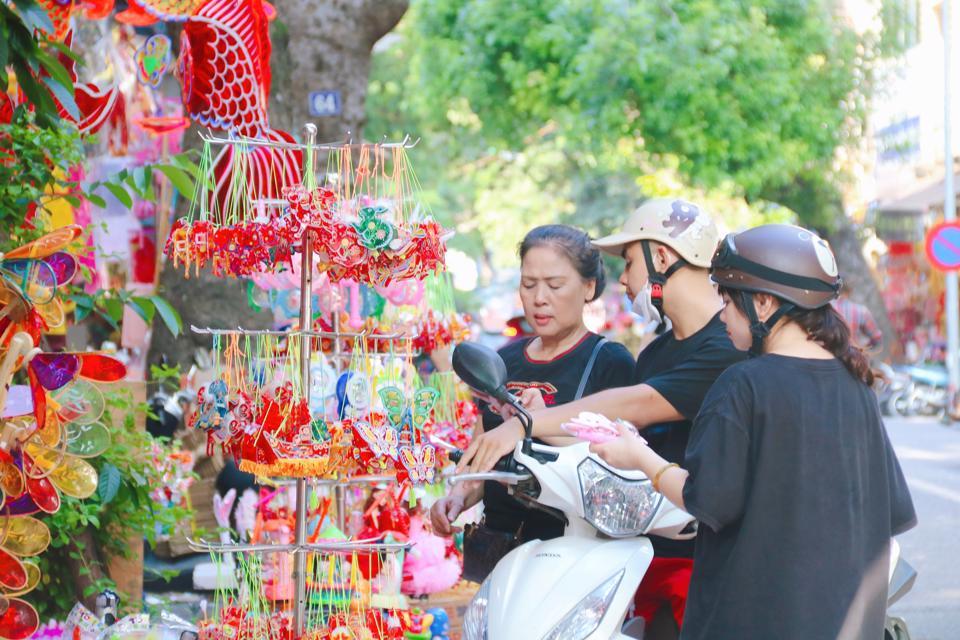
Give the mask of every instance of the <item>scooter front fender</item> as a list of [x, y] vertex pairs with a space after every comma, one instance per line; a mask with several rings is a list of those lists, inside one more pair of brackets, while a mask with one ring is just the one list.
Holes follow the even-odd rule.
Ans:
[[487, 608], [488, 636], [491, 640], [541, 640], [592, 591], [623, 569], [624, 573], [608, 609], [596, 630], [588, 636], [589, 640], [607, 640], [618, 637], [626, 612], [635, 592], [653, 557], [652, 544], [644, 537], [617, 540], [566, 536], [548, 541], [531, 541], [514, 550], [499, 562], [490, 577], [490, 594]]

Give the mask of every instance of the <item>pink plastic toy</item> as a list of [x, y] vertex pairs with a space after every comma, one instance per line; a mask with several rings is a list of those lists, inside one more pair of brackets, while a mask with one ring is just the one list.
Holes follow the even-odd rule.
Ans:
[[601, 414], [589, 412], [581, 412], [577, 417], [560, 426], [566, 431], [575, 437], [593, 443], [600, 444], [614, 440], [620, 435], [615, 422], [610, 420]]

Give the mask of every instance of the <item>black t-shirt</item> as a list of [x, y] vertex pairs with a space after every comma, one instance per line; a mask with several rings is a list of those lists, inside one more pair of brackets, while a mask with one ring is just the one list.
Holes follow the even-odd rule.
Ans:
[[[517, 340], [498, 350], [506, 365], [508, 376], [507, 388], [516, 395], [530, 387], [539, 389], [548, 407], [567, 403], [574, 400], [587, 364], [601, 336], [588, 332], [580, 342], [566, 352], [549, 361], [537, 361], [527, 355], [526, 348], [531, 339]], [[502, 531], [515, 532], [522, 526], [521, 536], [524, 540], [556, 538], [563, 534], [564, 524], [548, 513], [528, 507], [511, 497], [500, 483], [487, 481], [484, 486], [484, 512], [486, 525]], [[622, 344], [608, 341], [600, 348], [583, 392], [584, 396], [610, 388], [630, 385], [635, 360]], [[490, 411], [487, 405], [480, 403], [484, 430], [488, 431], [502, 424], [500, 416]]]
[[887, 590], [890, 537], [913, 527], [916, 518], [908, 488], [883, 426], [874, 394], [837, 360], [818, 360], [766, 355], [727, 369], [711, 390], [694, 425], [684, 465], [690, 474], [684, 489], [684, 506], [700, 523], [682, 636], [683, 640], [763, 638], [791, 639], [832, 638], [875, 640], [882, 637]]
[[[656, 452], [669, 461], [679, 463], [683, 461], [692, 424], [709, 389], [727, 367], [744, 359], [747, 355], [734, 347], [718, 314], [696, 333], [682, 340], [677, 339], [671, 329], [656, 339], [640, 354], [636, 364], [634, 383], [649, 385], [668, 401], [686, 420], [650, 425], [641, 433]], [[663, 557], [693, 557], [694, 541], [683, 541], [651, 536], [656, 555]]]

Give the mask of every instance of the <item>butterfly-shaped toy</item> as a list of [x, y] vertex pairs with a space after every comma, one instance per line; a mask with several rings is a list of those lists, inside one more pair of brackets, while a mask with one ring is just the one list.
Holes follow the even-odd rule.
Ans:
[[398, 473], [398, 481], [403, 481], [407, 475], [413, 484], [433, 483], [435, 476], [435, 469], [437, 461], [436, 449], [433, 445], [425, 444], [426, 445], [402, 446], [399, 450], [399, 457], [405, 473]]
[[369, 470], [382, 471], [386, 469], [390, 463], [398, 460], [399, 452], [399, 432], [389, 425], [383, 424], [376, 426], [361, 420], [356, 420], [352, 424], [357, 452], [362, 462]]
[[379, 394], [389, 421], [391, 425], [402, 433], [422, 430], [430, 419], [440, 394], [437, 390], [431, 387], [423, 387], [417, 390], [414, 394], [412, 407], [408, 407], [402, 390], [398, 387], [390, 385], [379, 389]]

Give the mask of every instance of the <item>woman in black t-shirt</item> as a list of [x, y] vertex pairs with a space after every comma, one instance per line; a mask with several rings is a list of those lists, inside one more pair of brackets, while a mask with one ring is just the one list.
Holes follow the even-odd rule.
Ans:
[[699, 519], [692, 577], [681, 638], [694, 640], [828, 638], [875, 640], [883, 635], [886, 604], [890, 538], [914, 526], [916, 518], [907, 485], [884, 428], [870, 385], [873, 377], [865, 354], [851, 343], [849, 329], [831, 305], [841, 286], [835, 259], [827, 243], [809, 231], [789, 225], [766, 225], [726, 237], [715, 254], [711, 271], [726, 304], [721, 316], [736, 347], [749, 349], [755, 357], [727, 369], [710, 390], [695, 421], [682, 468], [661, 458], [626, 429], [616, 441], [591, 447], [613, 467], [642, 469], [666, 497]]
[[[547, 225], [531, 230], [520, 245], [521, 272], [520, 295], [526, 320], [535, 333], [534, 337], [514, 341], [499, 350], [508, 371], [507, 388], [525, 402], [536, 406], [564, 404], [584, 395], [612, 387], [629, 385], [632, 380], [634, 360], [625, 347], [589, 332], [583, 321], [583, 306], [599, 297], [604, 289], [605, 278], [601, 257], [584, 232], [565, 225]], [[484, 500], [485, 526], [505, 533], [519, 533], [522, 540], [547, 539], [562, 535], [564, 525], [550, 514], [524, 506], [508, 494], [503, 486], [495, 482], [487, 482], [482, 486], [470, 488], [461, 483], [431, 509], [432, 522], [437, 533], [448, 535], [452, 532], [451, 524], [462, 511]], [[483, 431], [499, 426], [506, 414], [504, 409], [481, 401]]]

